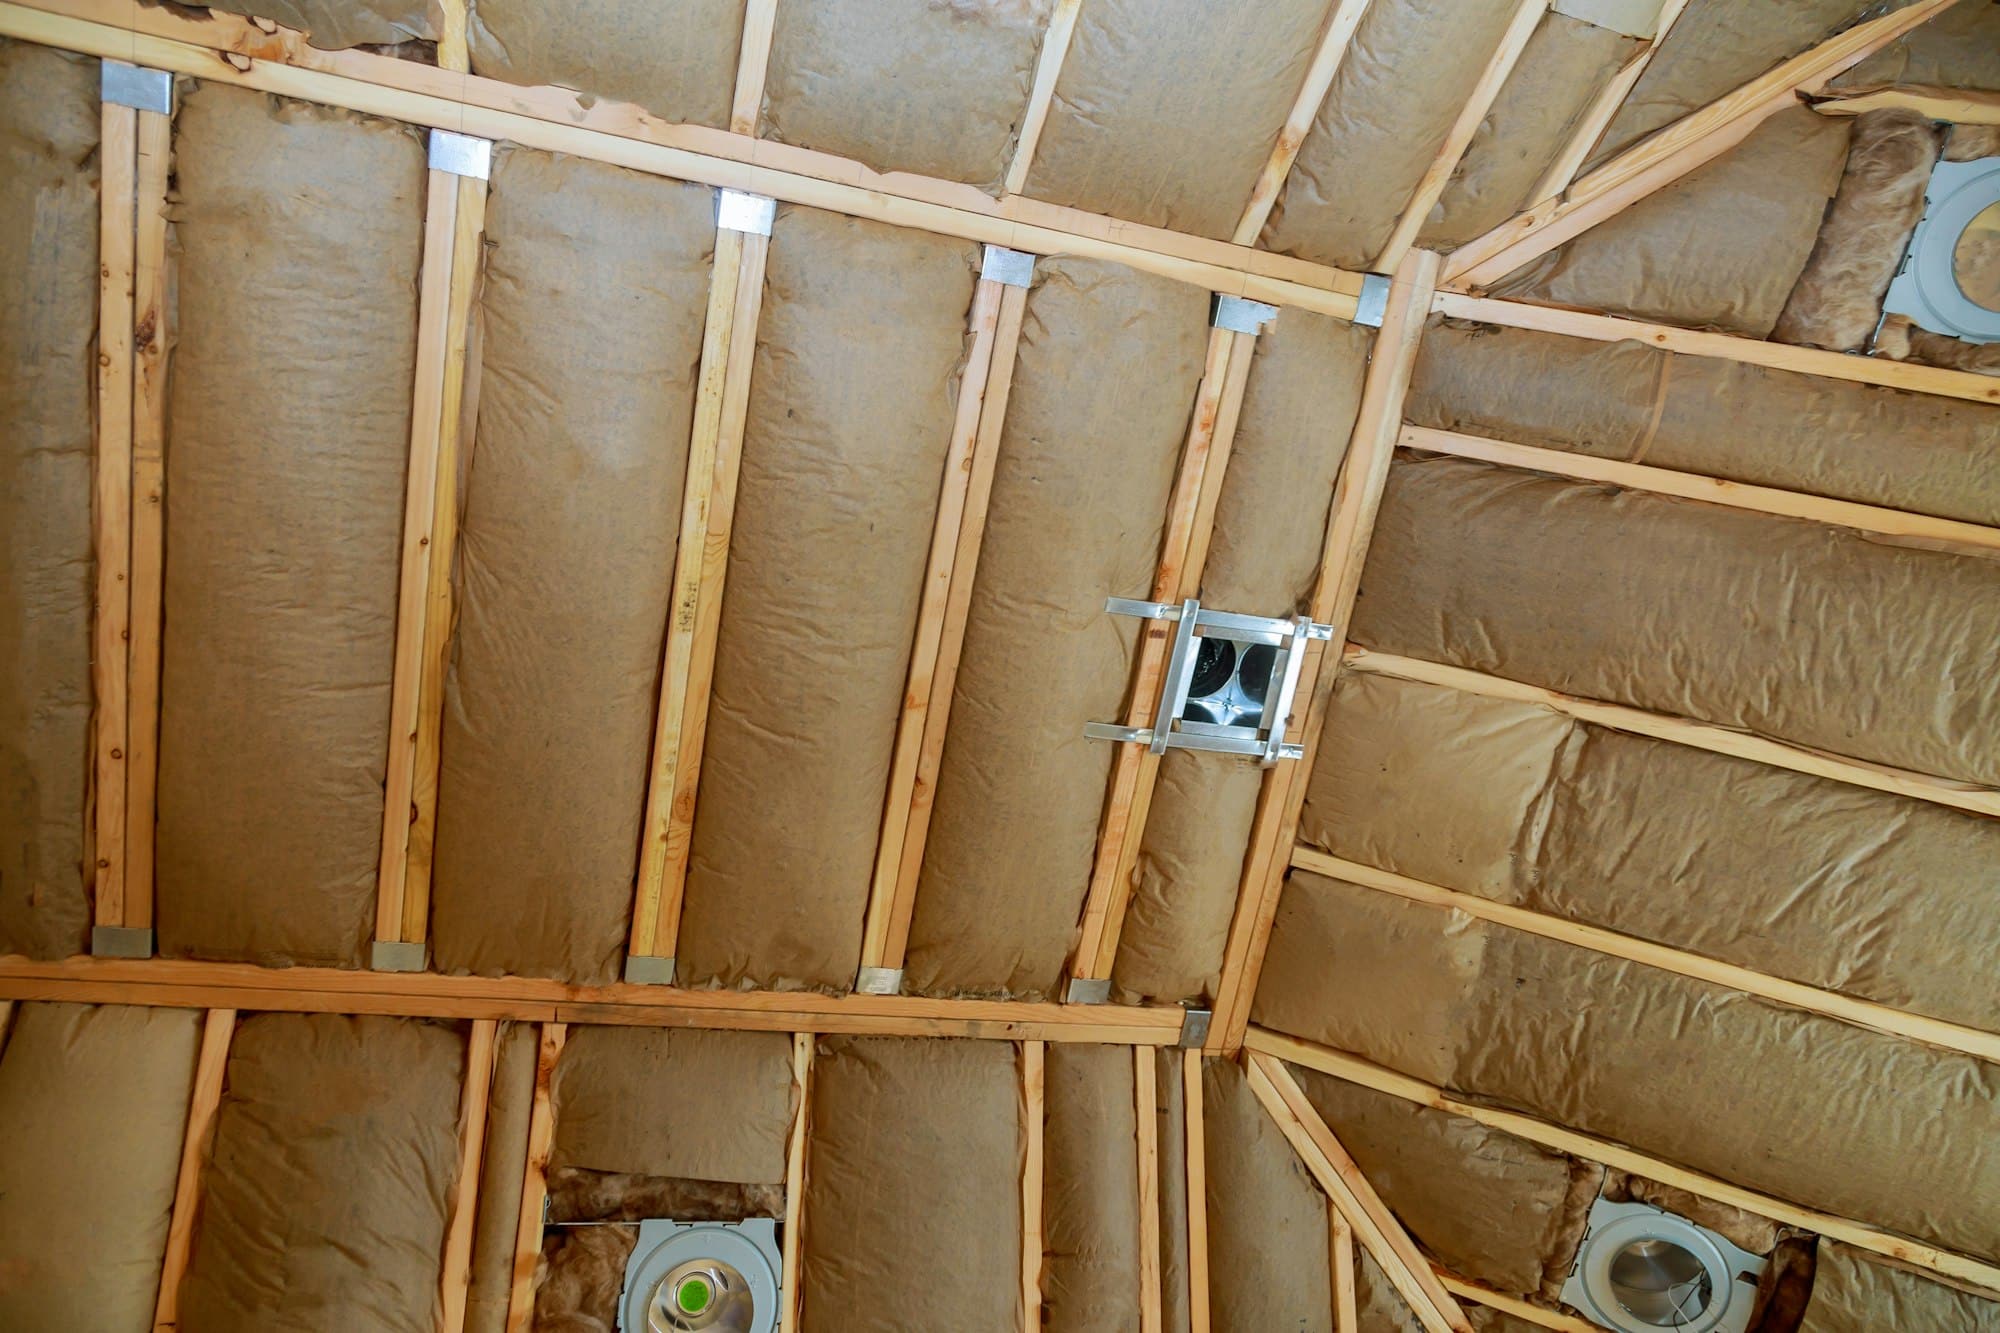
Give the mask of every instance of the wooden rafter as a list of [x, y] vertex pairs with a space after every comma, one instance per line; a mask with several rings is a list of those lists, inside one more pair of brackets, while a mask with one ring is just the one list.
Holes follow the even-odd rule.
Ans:
[[1601, 1333], [1601, 1326], [1581, 1318], [1545, 1309], [1518, 1298], [1494, 1291], [1466, 1280], [1440, 1267], [1433, 1266], [1438, 1279], [1454, 1296], [1510, 1315], [1520, 1320], [1564, 1333]]
[[1801, 1228], [2000, 1294], [2000, 1265], [1888, 1233], [1876, 1227], [1762, 1194], [1538, 1117], [1462, 1100], [1439, 1088], [1358, 1057], [1258, 1027], [1247, 1034], [1246, 1043], [1251, 1052], [1307, 1068], [1420, 1105], [1447, 1112], [1550, 1149], [1669, 1185], [1786, 1225]]
[[1185, 1199], [1186, 1203], [1190, 1333], [1211, 1333], [1206, 1178], [1206, 1146], [1202, 1051], [1192, 1049], [1182, 1052], [1181, 1070], [1184, 1114], [1185, 1163]]
[[1248, 1057], [1248, 1079], [1253, 1092], [1428, 1333], [1472, 1333], [1463, 1311], [1437, 1279], [1429, 1264], [1325, 1123], [1283, 1062], [1252, 1050]]
[[802, 1310], [802, 1268], [805, 1188], [810, 1119], [811, 1079], [816, 1047], [812, 1033], [798, 1033], [793, 1036], [792, 1080], [795, 1111], [788, 1139], [779, 1333], [798, 1333]]
[[1141, 1333], [1162, 1333], [1164, 1322], [1161, 1259], [1162, 1225], [1160, 1187], [1161, 1166], [1158, 1121], [1158, 1072], [1156, 1052], [1143, 1046], [1132, 1049], [1135, 1087], [1136, 1167], [1138, 1191], [1139, 1299]]
[[1041, 1280], [1044, 1252], [1043, 1208], [1045, 1131], [1044, 1123], [1045, 1047], [1039, 1040], [1023, 1041], [1020, 1048], [1024, 1150], [1021, 1184], [1022, 1232], [1020, 1267], [1022, 1333], [1041, 1333], [1043, 1322]]
[[[1420, 250], [1409, 253], [1397, 270], [1365, 380], [1360, 409], [1337, 486], [1312, 605], [1313, 620], [1335, 626], [1333, 643], [1343, 642], [1390, 463], [1403, 422], [1403, 407], [1439, 270], [1438, 255]], [[1300, 735], [1306, 751], [1302, 759], [1273, 769], [1259, 794], [1248, 854], [1224, 956], [1209, 1041], [1211, 1049], [1233, 1051], [1242, 1041], [1289, 854], [1339, 663], [1327, 664], [1324, 651], [1311, 651], [1301, 676], [1301, 698], [1307, 701]]]
[[1768, 117], [1797, 103], [1800, 91], [1816, 91], [1826, 81], [1958, 1], [1918, 0], [1908, 7], [1856, 25], [1661, 130], [1579, 180], [1561, 196], [1532, 207], [1455, 251], [1445, 269], [1444, 281], [1459, 287], [1476, 288], [1493, 282], [1720, 156], [1745, 138]]
[[753, 136], [757, 133], [773, 37], [778, 0], [748, 0], [739, 48], [739, 60], [732, 102], [730, 129], [735, 134]]
[[1002, 195], [1019, 196], [1023, 190], [1051, 109], [1056, 86], [1072, 40], [1082, 0], [1057, 0], [1044, 34], [1027, 106], [1024, 110], [1014, 152], [1004, 178]]
[[507, 1333], [527, 1333], [533, 1322], [537, 1268], [542, 1246], [548, 1170], [553, 1146], [554, 1124], [552, 1081], [566, 1039], [566, 1026], [559, 1022], [544, 1022], [540, 1033], [524, 1173], [514, 1247], [506, 1327]]
[[1329, 1259], [1332, 1279], [1331, 1286], [1334, 1304], [1334, 1326], [1336, 1333], [1360, 1333], [1357, 1303], [1357, 1279], [1355, 1245], [1353, 1228], [1339, 1208], [1329, 1198]]
[[448, 1222], [440, 1273], [440, 1333], [461, 1333], [465, 1325], [479, 1186], [492, 1078], [494, 1072], [498, 1023], [491, 1020], [474, 1020], [469, 1031], [457, 1137], [459, 1152], [447, 1210]]
[[1529, 197], [1530, 206], [1539, 206], [1567, 189], [1662, 46], [1689, 0], [1665, 0], [1650, 39], [1627, 59], [1584, 110], [1558, 154], [1538, 180]]
[[206, 1015], [184, 1134], [153, 1325], [155, 1333], [169, 1333], [178, 1327], [178, 1292], [191, 1252], [193, 1233], [199, 1206], [201, 1176], [224, 1086], [228, 1053], [238, 1017], [234, 1009], [211, 1009]]
[[1884, 109], [1901, 109], [1915, 112], [1930, 120], [1962, 125], [2000, 125], [2000, 92], [1913, 85], [1892, 85], [1867, 89], [1849, 90], [1811, 100], [1812, 109], [1825, 115], [1853, 116]]
[[1329, 17], [1299, 92], [1232, 235], [1233, 244], [1255, 245], [1280, 195], [1304, 141], [1312, 127], [1372, 0], [1338, 0]]
[[1369, 267], [1378, 272], [1392, 272], [1416, 240], [1451, 179], [1549, 7], [1549, 0], [1520, 0], [1496, 48], [1383, 247]]

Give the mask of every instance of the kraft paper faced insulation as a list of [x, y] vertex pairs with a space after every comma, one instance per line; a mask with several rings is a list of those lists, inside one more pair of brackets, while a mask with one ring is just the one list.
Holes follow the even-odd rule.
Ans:
[[1774, 975], [1978, 1027], [2000, 1024], [2000, 992], [1990, 965], [2000, 940], [1990, 909], [1991, 866], [2000, 863], [2000, 821], [1892, 794], [1572, 721], [1549, 710], [1381, 676], [1348, 675], [1337, 686], [1300, 826], [1300, 841], [1330, 853], [1436, 885], [1645, 938]]
[[1644, 320], [1715, 329], [1761, 338], [1769, 336], [1812, 250], [1828, 202], [1836, 192], [1846, 158], [1850, 125], [1800, 107], [1775, 113], [1732, 150], [1640, 200], [1575, 238], [1491, 284], [1491, 294], [1593, 310]]
[[1334, 1333], [1329, 1234], [1329, 1201], [1251, 1088], [1241, 1067], [1230, 1060], [1208, 1059], [1202, 1072], [1211, 1322], [1214, 1333], [1268, 1333], [1272, 1330], [1303, 1333]]
[[958, 241], [815, 210], [786, 208], [774, 226], [743, 450], [677, 957], [681, 984], [848, 990], [856, 973], [895, 740], [960, 384], [979, 249]]
[[[1198, 595], [1207, 607], [1277, 618], [1307, 612], [1321, 563], [1334, 488], [1356, 417], [1373, 331], [1302, 311], [1286, 310], [1260, 334], [1220, 495]], [[1113, 981], [1122, 992], [1174, 1000], [1212, 994], [1217, 982], [1264, 770], [1254, 762], [1220, 754], [1170, 751], [1162, 760], [1137, 864], [1137, 878], [1121, 937]]]
[[1984, 668], [2000, 629], [2000, 562], [1978, 556], [1895, 545], [1849, 529], [1560, 480], [1454, 459], [1399, 459], [1391, 472], [1355, 614], [1353, 639], [1371, 649], [1474, 669], [1568, 693], [1721, 724], [1830, 752], [1975, 783], [2000, 783], [2000, 680]]
[[0, 234], [9, 238], [0, 275], [0, 445], [0, 649], [0, 952], [56, 959], [87, 951], [92, 914], [85, 876], [85, 815], [91, 751], [93, 365], [98, 296], [98, 62], [0, 39]]
[[1979, 1298], [1836, 1242], [1819, 1241], [1811, 1298], [1799, 1327], [1800, 1333], [1876, 1333], [1880, 1330], [1950, 1330], [1954, 1333], [1995, 1333], [2000, 1330], [2000, 1301]]
[[1154, 1059], [1154, 1053], [1143, 1048], [1075, 1043], [1049, 1043], [1045, 1052], [1042, 1326], [1051, 1333], [1082, 1333], [1135, 1326], [1140, 1318], [1140, 1263], [1135, 1058]]
[[261, 1014], [241, 1018], [231, 1045], [225, 1087], [202, 1177], [202, 1207], [180, 1296], [180, 1326], [205, 1333], [265, 1333], [277, 1327], [367, 1333], [428, 1333], [437, 1327], [447, 1202], [457, 1171], [457, 1124], [467, 1042], [463, 1028], [424, 1020], [324, 1014]]
[[1015, 369], [906, 959], [906, 986], [912, 993], [997, 992], [1040, 998], [1052, 993], [1075, 939], [1113, 757], [1112, 743], [1084, 739], [1084, 723], [1121, 717], [1140, 622], [1104, 612], [1106, 596], [1148, 597], [1155, 577], [1169, 498], [1206, 354], [1207, 292], [1097, 261], [1065, 258], [1038, 261]]
[[1542, 332], [1434, 321], [1425, 330], [1404, 413], [1412, 424], [1981, 523], [2000, 524], [2000, 410], [1991, 405], [1808, 375], [1717, 358], [1672, 353], [1634, 341], [1606, 342]]
[[1365, 1248], [1356, 1243], [1356, 1303], [1357, 1333], [1422, 1333], [1424, 1326], [1416, 1317], [1387, 1274]]
[[476, 436], [465, 477], [454, 590], [458, 618], [445, 685], [432, 913], [433, 954], [438, 971], [540, 975], [596, 984], [616, 980], [626, 951], [715, 233], [710, 190], [564, 156], [510, 148], [497, 155], [488, 206]]
[[373, 935], [411, 408], [426, 176], [425, 140], [416, 128], [233, 88], [203, 85], [184, 95], [175, 121], [177, 334], [169, 392], [157, 860], [158, 946], [162, 956], [361, 967]]
[[879, 171], [905, 171], [973, 184], [996, 194], [1015, 151], [1020, 120], [1028, 101], [1053, 0], [819, 0], [812, 4], [778, 5], [763, 96], [761, 136], [855, 159]]
[[685, 1030], [613, 1026], [572, 1026], [553, 1075], [555, 1137], [551, 1158], [552, 1166], [709, 1181], [775, 1185], [785, 1180], [787, 1144], [793, 1116], [792, 1039], [785, 1033]]
[[1964, 1146], [1991, 1143], [2000, 1131], [2000, 1071], [1979, 1060], [1765, 1002], [1732, 990], [1295, 870], [1287, 882], [1256, 1002], [1255, 1022], [1370, 1059], [1473, 1099], [1513, 1107], [1757, 1191], [1979, 1256], [2000, 1256], [2000, 1159]]
[[896, 1333], [915, 1328], [985, 1333], [1016, 1333], [1021, 1327], [1021, 1182], [1026, 1146], [1019, 1049], [1009, 1042], [891, 1037], [829, 1037], [821, 1039], [811, 1077], [811, 1151], [804, 1203], [802, 1271], [803, 1333]]
[[1267, 0], [1255, 5], [1212, 4], [1204, 0], [1093, 0], [1082, 6], [1026, 187], [1030, 196], [1124, 219], [1222, 239], [1233, 233], [1302, 85], [1330, 6], [1329, 0]]
[[18, 1004], [0, 1063], [0, 1256], [6, 1256], [0, 1284], [0, 1326], [20, 1330], [89, 1329], [112, 1333], [151, 1331], [202, 1024], [199, 1011], [53, 1003]]
[[2000, 92], [2000, 7], [1989, 3], [1961, 3], [1948, 8], [1832, 80], [1834, 87], [1866, 87], [1884, 84], [1910, 84]]
[[1487, 65], [1517, 6], [1512, 0], [1459, 0], [1446, 10], [1427, 0], [1376, 0], [1369, 7], [1302, 147], [1259, 243], [1267, 248], [1348, 268], [1367, 268], [1386, 242], [1457, 118], [1462, 99], [1437, 95], [1440, 89], [1470, 89]]
[[539, 1025], [525, 1022], [502, 1022], [496, 1040], [495, 1064], [490, 1089], [468, 1287], [466, 1333], [506, 1333], [523, 1180], [526, 1166], [540, 1032]]
[[578, 103], [587, 107], [602, 99], [633, 103], [665, 121], [690, 123], [721, 129], [729, 126], [746, 0], [574, 0], [555, 6], [540, 0], [468, 0], [468, 42], [472, 73], [519, 84], [554, 85], [579, 92]]
[[439, 33], [433, 21], [434, 6], [427, 0], [230, 0], [207, 8], [264, 18], [291, 29], [307, 32], [310, 46], [331, 51], [365, 45], [394, 45], [413, 40], [437, 40]]

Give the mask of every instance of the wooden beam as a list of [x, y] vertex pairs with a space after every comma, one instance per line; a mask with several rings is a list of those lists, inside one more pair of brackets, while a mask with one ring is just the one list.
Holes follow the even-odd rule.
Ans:
[[1685, 10], [1688, 0], [1664, 0], [1652, 37], [1628, 58], [1583, 112], [1554, 161], [1548, 166], [1529, 195], [1530, 207], [1541, 205], [1567, 188], [1600, 140], [1664, 42], [1681, 13]]
[[542, 1246], [549, 1161], [553, 1145], [554, 1121], [551, 1082], [566, 1038], [566, 1026], [560, 1022], [543, 1023], [539, 1043], [525, 1167], [514, 1250], [511, 1287], [506, 1324], [507, 1333], [528, 1333], [533, 1321], [537, 1269]]
[[1402, 447], [1546, 473], [1787, 518], [1834, 525], [1977, 553], [2000, 550], [2000, 527], [1934, 517], [1915, 512], [1797, 492], [1568, 451], [1516, 444], [1460, 433], [1406, 425], [1399, 440]]
[[1231, 237], [1234, 244], [1255, 245], [1282, 191], [1304, 141], [1310, 131], [1372, 0], [1338, 0], [1330, 15], [1299, 92]]
[[770, 237], [724, 229], [719, 231], [675, 565], [673, 612], [669, 625], [639, 870], [631, 952], [636, 956], [673, 958], [676, 948], [728, 560], [728, 552]]
[[433, 19], [437, 33], [436, 58], [438, 68], [450, 71], [469, 72], [468, 11], [468, 0], [431, 0]]
[[1042, 1333], [1041, 1273], [1044, 1253], [1043, 1220], [1045, 1052], [1043, 1042], [1031, 1040], [1021, 1044], [1023, 1122], [1025, 1147], [1022, 1177], [1022, 1240], [1021, 1259], [1022, 1333]]
[[1912, 111], [1934, 121], [1974, 125], [2000, 125], [2000, 92], [1915, 85], [1888, 85], [1868, 89], [1848, 90], [1810, 100], [1812, 109], [1822, 114], [1840, 116], [1855, 116], [1878, 110], [1897, 109]]
[[1354, 1056], [1276, 1032], [1255, 1027], [1246, 1036], [1248, 1048], [1259, 1055], [1303, 1066], [1401, 1099], [1457, 1115], [1529, 1142], [1666, 1184], [1783, 1224], [1811, 1231], [2000, 1294], [2000, 1266], [1886, 1232], [1879, 1228], [1762, 1194], [1537, 1117], [1459, 1099], [1437, 1087]]
[[1329, 1198], [1329, 1229], [1331, 1284], [1334, 1301], [1334, 1326], [1337, 1333], [1359, 1333], [1356, 1260], [1353, 1228], [1337, 1206]]
[[471, 306], [480, 281], [488, 181], [466, 176], [459, 179], [445, 335], [445, 359], [429, 549], [407, 843], [401, 940], [427, 941], [438, 808], [444, 692], [456, 612], [453, 570], [458, 532], [460, 455], [467, 429], [464, 390]]
[[745, 10], [729, 128], [733, 134], [753, 136], [757, 133], [772, 41], [778, 0], [748, 0]]
[[[978, 282], [969, 316], [969, 348], [959, 384], [957, 411], [945, 460], [933, 534], [897, 728], [865, 923], [860, 967], [865, 971], [886, 968], [901, 862], [915, 797], [928, 720], [942, 655], [956, 563], [975, 482], [980, 483], [976, 506], [983, 520], [993, 472], [993, 452], [979, 450], [980, 423], [992, 373], [1005, 285], [989, 279]], [[1009, 353], [1018, 338], [1018, 317]]]
[[1301, 846], [1294, 850], [1291, 863], [1297, 869], [1342, 880], [1415, 902], [1461, 912], [1470, 917], [1763, 998], [1774, 1003], [2000, 1064], [2000, 1034], [1927, 1016], [1892, 1006], [1789, 980], [1622, 933], [1442, 887]]
[[465, 1323], [478, 1194], [492, 1078], [494, 1073], [497, 1021], [475, 1019], [469, 1032], [458, 1129], [459, 1150], [456, 1173], [449, 1196], [448, 1219], [440, 1276], [440, 1333], [462, 1333]]
[[[1405, 257], [1394, 278], [1364, 384], [1360, 408], [1337, 485], [1311, 609], [1314, 621], [1334, 625], [1334, 643], [1344, 640], [1375, 519], [1402, 424], [1404, 404], [1440, 266], [1438, 255], [1417, 249]], [[1303, 759], [1278, 766], [1266, 777], [1254, 816], [1251, 841], [1227, 944], [1210, 1031], [1210, 1049], [1232, 1051], [1241, 1045], [1288, 858], [1339, 663], [1327, 664], [1322, 644], [1313, 642], [1302, 674], [1300, 698], [1305, 700], [1303, 728], [1287, 731], [1305, 746]]]
[[798, 992], [695, 990], [626, 983], [592, 987], [545, 979], [460, 976], [303, 967], [280, 969], [193, 960], [80, 958], [46, 962], [0, 957], [0, 999], [305, 1012], [366, 1013], [457, 1019], [506, 1019], [730, 1030], [843, 1033], [1174, 1046], [1183, 1022], [1180, 1007], [1072, 1006], [1045, 1003]]
[[1135, 1080], [1136, 1164], [1139, 1218], [1140, 1322], [1141, 1333], [1162, 1333], [1164, 1325], [1161, 1256], [1162, 1231], [1158, 1115], [1157, 1058], [1154, 1050], [1137, 1046], [1132, 1050]]
[[96, 574], [93, 632], [93, 785], [95, 812], [93, 893], [97, 926], [126, 926], [126, 816], [127, 680], [130, 602], [134, 312], [138, 112], [131, 107], [105, 102], [101, 108], [100, 173], [100, 278], [96, 384], [97, 414], [94, 465], [93, 543]]
[[1072, 40], [1082, 0], [1055, 0], [1038, 58], [1028, 104], [1024, 111], [1013, 155], [1004, 178], [1002, 195], [1016, 196], [1022, 193], [1052, 105], [1055, 89]]
[[[1255, 336], [1212, 327], [1203, 377], [1199, 386], [1166, 520], [1160, 558], [1149, 594], [1153, 601], [1181, 601], [1197, 592], [1254, 353]], [[1103, 979], [1111, 975], [1161, 757], [1138, 743], [1120, 743], [1116, 748], [1071, 974], [1074, 978]], [[1140, 727], [1170, 722], [1153, 716], [1174, 630], [1168, 622], [1148, 621], [1141, 632], [1126, 703], [1126, 725]]]
[[1496, 48], [1383, 247], [1369, 267], [1378, 272], [1392, 272], [1417, 239], [1549, 7], [1549, 0], [1520, 0]]
[[1346, 651], [1346, 668], [1443, 686], [1489, 697], [1536, 704], [1581, 721], [1860, 786], [2000, 818], [2000, 789], [1834, 755], [1719, 725], [1571, 695], [1506, 678], [1427, 661], [1375, 652], [1351, 644]]
[[873, 889], [865, 931], [863, 964], [897, 971], [903, 967], [960, 661], [1026, 304], [1027, 288], [1008, 287], [1002, 296], [989, 371], [944, 606], [916, 766], [897, 855], [893, 892], [885, 902]]
[[780, 1333], [798, 1333], [802, 1309], [802, 1249], [807, 1152], [809, 1139], [811, 1075], [816, 1045], [811, 1033], [798, 1033], [793, 1035], [793, 1084], [796, 1106], [788, 1143], [780, 1309]]
[[1967, 400], [2000, 403], [2000, 379], [1976, 373], [1915, 365], [1892, 360], [1756, 340], [1736, 335], [1682, 329], [1607, 315], [1440, 291], [1433, 302], [1435, 311], [1446, 316], [1600, 341], [1634, 341], [1676, 353], [1734, 361], [1776, 369]]
[[1768, 117], [1797, 103], [1799, 91], [1810, 91], [1958, 1], [1917, 0], [1908, 7], [1851, 27], [1663, 129], [1576, 182], [1562, 197], [1534, 206], [1453, 252], [1443, 278], [1454, 286], [1481, 287], [1495, 281], [1716, 158], [1741, 141]]
[[1322, 1119], [1282, 1061], [1253, 1051], [1247, 1060], [1250, 1087], [1275, 1122], [1428, 1333], [1471, 1333], [1470, 1324], [1454, 1300], [1437, 1280], [1430, 1265]]
[[416, 360], [401, 544], [397, 621], [390, 700], [390, 743], [386, 760], [385, 797], [377, 875], [376, 941], [403, 942], [408, 851], [419, 727], [418, 700], [424, 671], [425, 621], [429, 605], [430, 556], [437, 491], [447, 364], [447, 337], [459, 198], [458, 175], [433, 168], [429, 172], [417, 325]]
[[1518, 1298], [1494, 1291], [1466, 1280], [1435, 1265], [1434, 1270], [1442, 1284], [1454, 1295], [1536, 1325], [1566, 1333], [1600, 1333], [1601, 1326], [1579, 1317], [1545, 1309]]
[[1181, 1071], [1183, 1089], [1188, 1260], [1190, 1333], [1211, 1333], [1206, 1185], [1205, 1123], [1202, 1052], [1191, 1048], [1183, 1052]]
[[137, 117], [134, 373], [131, 475], [131, 529], [127, 674], [127, 722], [124, 926], [145, 930], [154, 927], [155, 823], [157, 802], [160, 653], [164, 551], [164, 454], [170, 338], [168, 329], [167, 190], [171, 159], [172, 117], [142, 110]]
[[1352, 319], [1361, 276], [1308, 261], [1012, 195], [997, 200], [974, 186], [905, 173], [875, 173], [856, 161], [706, 127], [666, 123], [631, 104], [606, 101], [551, 87], [529, 88], [361, 51], [320, 52], [295, 33], [269, 33], [247, 20], [213, 10], [198, 17], [124, 0], [35, 0], [34, 7], [0, 0], [0, 34], [89, 54], [129, 60], [217, 82], [594, 160], [682, 180], [742, 190], [878, 221], [1041, 254], [1069, 254], [1102, 259], [1220, 292]]
[[238, 1014], [232, 1009], [212, 1009], [206, 1014], [181, 1153], [153, 1325], [155, 1333], [171, 1333], [178, 1327], [178, 1293], [189, 1259], [195, 1222], [198, 1213], [202, 1167], [205, 1163], [224, 1086], [228, 1053]]

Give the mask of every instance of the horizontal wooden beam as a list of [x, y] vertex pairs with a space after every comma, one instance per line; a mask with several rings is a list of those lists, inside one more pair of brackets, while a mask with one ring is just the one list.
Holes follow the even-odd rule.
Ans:
[[1714, 724], [1572, 695], [1502, 677], [1428, 661], [1372, 651], [1350, 644], [1345, 652], [1347, 669], [1443, 686], [1489, 697], [1540, 705], [1585, 722], [1834, 780], [1991, 816], [2000, 816], [2000, 789], [1842, 757]]
[[1633, 341], [1672, 352], [1740, 362], [1782, 370], [1973, 401], [2000, 403], [2000, 381], [1992, 376], [1750, 339], [1742, 336], [1677, 328], [1601, 314], [1441, 291], [1432, 302], [1435, 312], [1455, 318], [1607, 342]]
[[1293, 850], [1292, 867], [1432, 906], [1454, 910], [1473, 918], [1743, 992], [1810, 1013], [2000, 1063], [2000, 1035], [1783, 978], [1630, 935], [1449, 889], [1301, 846]]
[[1977, 1287], [2000, 1300], [2000, 1265], [1890, 1233], [1866, 1223], [1787, 1202], [1530, 1115], [1462, 1100], [1442, 1089], [1349, 1054], [1266, 1029], [1252, 1028], [1246, 1036], [1246, 1047], [1256, 1053], [1301, 1066], [1420, 1105], [1454, 1114], [1538, 1145], [1669, 1185], [1786, 1225], [1800, 1227]]
[[0, 2], [0, 35], [399, 120], [591, 159], [672, 178], [746, 191], [855, 216], [1030, 252], [1100, 258], [1226, 294], [1353, 318], [1361, 275], [1228, 242], [1179, 233], [1013, 195], [997, 200], [972, 186], [904, 173], [877, 173], [852, 160], [710, 128], [665, 122], [630, 104], [590, 99], [564, 89], [523, 87], [363, 51], [316, 51], [294, 32], [266, 32], [255, 24], [214, 10], [198, 18], [131, 0], [35, 0], [34, 6]]
[[2000, 92], [1995, 92], [1914, 85], [1892, 85], [1860, 90], [1842, 90], [1837, 94], [1811, 99], [1812, 109], [1822, 114], [1852, 116], [1879, 110], [1894, 109], [1913, 111], [1932, 120], [1957, 124], [2000, 125]]
[[1179, 1007], [1081, 1006], [1019, 1002], [797, 992], [698, 990], [624, 983], [593, 987], [543, 979], [376, 972], [304, 967], [266, 970], [249, 964], [86, 958], [40, 963], [12, 956], [0, 958], [0, 998], [300, 1012], [366, 1013], [465, 1019], [503, 1019], [741, 1030], [975, 1037], [1002, 1040], [1080, 1041], [1161, 1046], [1178, 1042], [1183, 1018]]
[[1406, 425], [1400, 438], [1402, 447], [1546, 473], [1783, 517], [1817, 522], [1981, 552], [2000, 550], [2000, 528], [1895, 509], [1729, 480], [1568, 451], [1516, 444], [1460, 433]]

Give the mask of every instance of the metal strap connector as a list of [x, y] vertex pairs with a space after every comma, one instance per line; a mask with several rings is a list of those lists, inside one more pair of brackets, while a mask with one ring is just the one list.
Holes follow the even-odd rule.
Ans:
[[769, 236], [774, 222], [776, 201], [772, 198], [726, 188], [718, 191], [717, 202], [717, 226], [722, 229]]
[[1263, 327], [1277, 317], [1279, 311], [1275, 306], [1232, 295], [1216, 294], [1211, 322], [1212, 327], [1255, 336], [1262, 331]]
[[490, 179], [492, 142], [488, 140], [439, 129], [431, 129], [429, 145], [429, 165], [431, 169], [478, 179]]
[[173, 75], [167, 71], [143, 67], [110, 59], [101, 60], [100, 96], [103, 102], [171, 116], [173, 108]]
[[980, 278], [1006, 285], [1025, 288], [1032, 284], [1036, 259], [1034, 254], [989, 244], [985, 248]]

